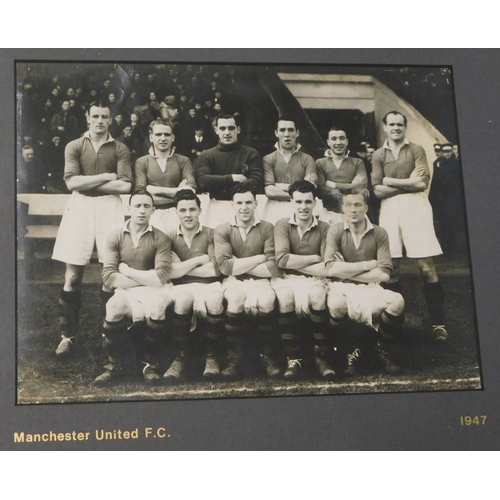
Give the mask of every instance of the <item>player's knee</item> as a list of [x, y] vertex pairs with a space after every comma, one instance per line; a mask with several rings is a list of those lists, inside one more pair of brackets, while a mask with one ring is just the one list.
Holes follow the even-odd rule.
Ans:
[[274, 310], [276, 298], [276, 295], [274, 291], [271, 287], [264, 287], [261, 289], [259, 289], [258, 300], [257, 298], [258, 305], [258, 309], [260, 312], [267, 313], [271, 312]]
[[212, 290], [205, 293], [204, 298], [205, 305], [207, 312], [213, 315], [218, 315], [223, 313], [224, 307], [224, 297], [223, 293], [219, 290]]
[[227, 307], [228, 311], [235, 313], [243, 311], [246, 298], [246, 294], [243, 290], [236, 288], [232, 288], [230, 287], [224, 291], [224, 297], [227, 302]]
[[181, 315], [188, 314], [192, 311], [194, 299], [191, 293], [187, 291], [179, 292], [175, 298], [174, 305], [174, 312]]
[[421, 273], [422, 273], [426, 282], [434, 282], [438, 280], [438, 278], [433, 259], [431, 258], [424, 258], [422, 259], [417, 259], [417, 263]]
[[129, 306], [126, 300], [122, 297], [115, 295], [109, 299], [106, 305], [106, 320], [110, 322], [115, 322], [120, 320], [126, 316], [129, 312]]
[[279, 307], [279, 311], [282, 313], [291, 312], [295, 310], [295, 304], [294, 293], [290, 288], [286, 287], [282, 287], [275, 290], [276, 297], [278, 301]]
[[344, 316], [347, 312], [347, 306], [345, 298], [343, 295], [335, 293], [329, 293], [328, 295], [327, 302], [328, 310], [331, 317], [338, 319]]
[[309, 303], [310, 307], [314, 310], [320, 311], [325, 309], [327, 304], [327, 291], [325, 287], [318, 285], [319, 286], [314, 286], [311, 290], [309, 294]]
[[388, 305], [386, 309], [386, 311], [390, 314], [394, 316], [398, 316], [402, 314], [404, 310], [405, 302], [403, 296], [399, 293], [392, 293], [393, 296], [391, 301]]
[[65, 273], [65, 283], [64, 288], [67, 290], [73, 290], [79, 287], [81, 283], [83, 277], [83, 273], [84, 269], [83, 266], [67, 266]]

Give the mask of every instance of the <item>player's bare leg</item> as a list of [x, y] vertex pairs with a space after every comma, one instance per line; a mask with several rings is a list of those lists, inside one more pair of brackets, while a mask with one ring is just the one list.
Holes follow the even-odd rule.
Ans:
[[259, 291], [257, 306], [258, 307], [257, 324], [258, 331], [260, 336], [259, 340], [260, 348], [260, 355], [267, 373], [268, 377], [276, 377], [282, 372], [278, 365], [278, 359], [280, 351], [280, 335], [277, 327], [276, 294], [274, 290], [270, 287], [262, 287]]
[[81, 301], [81, 284], [84, 272], [84, 266], [79, 266], [66, 263], [65, 280], [59, 299], [59, 319], [60, 331], [62, 339], [59, 344], [55, 352], [58, 357], [62, 358], [66, 357], [72, 353], [74, 346], [74, 341], [78, 331], [79, 313]]
[[203, 378], [213, 378], [219, 376], [220, 372], [219, 364], [217, 359], [221, 352], [220, 344], [222, 340], [224, 331], [224, 326], [226, 319], [224, 311], [224, 297], [222, 292], [218, 290], [212, 290], [204, 295], [204, 299], [205, 307], [207, 312], [206, 323], [206, 345], [205, 343], [206, 355], [205, 368], [203, 374]]
[[173, 348], [174, 360], [163, 376], [166, 381], [171, 383], [179, 381], [186, 362], [187, 354], [189, 347], [189, 334], [191, 329], [193, 312], [193, 306], [194, 300], [192, 294], [186, 290], [176, 295], [174, 304], [173, 313], [170, 318], [172, 326], [171, 337]]
[[237, 287], [229, 287], [224, 292], [224, 297], [227, 303], [225, 328], [228, 353], [228, 365], [221, 373], [223, 377], [229, 379], [234, 378], [237, 374], [237, 369], [242, 353], [242, 348], [243, 336], [247, 329], [248, 325], [246, 314], [244, 308], [246, 297], [246, 293]]

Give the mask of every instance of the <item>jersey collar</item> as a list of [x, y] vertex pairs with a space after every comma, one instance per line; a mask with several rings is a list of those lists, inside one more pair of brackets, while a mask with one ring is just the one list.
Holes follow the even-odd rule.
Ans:
[[[83, 137], [92, 141], [91, 137], [90, 136], [90, 131], [86, 131], [83, 135]], [[106, 141], [103, 144], [114, 141], [114, 139], [108, 131], [108, 137]]]

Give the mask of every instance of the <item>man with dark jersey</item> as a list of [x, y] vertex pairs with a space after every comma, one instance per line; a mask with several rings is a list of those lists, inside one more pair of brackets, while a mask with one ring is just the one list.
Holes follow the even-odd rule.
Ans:
[[284, 217], [288, 218], [293, 215], [293, 208], [290, 195], [288, 191], [292, 183], [303, 180], [309, 181], [316, 186], [318, 182], [316, 171], [316, 164], [311, 156], [300, 150], [301, 146], [297, 142], [299, 131], [296, 127], [295, 121], [289, 118], [283, 117], [278, 120], [275, 134], [279, 141], [275, 145], [276, 151], [263, 157], [265, 194], [268, 198], [263, 214], [263, 219], [274, 224], [280, 219]]
[[170, 232], [169, 236], [172, 242], [173, 261], [171, 278], [174, 285], [171, 296], [175, 299], [179, 291], [191, 293], [194, 299], [193, 309], [195, 316], [199, 321], [198, 325], [206, 329], [206, 357], [203, 377], [208, 378], [217, 377], [220, 373], [218, 360], [221, 350], [220, 344], [222, 340], [226, 318], [224, 314], [224, 300], [220, 278], [220, 272], [215, 259], [213, 236], [213, 229], [202, 226], [199, 221], [201, 210], [201, 201], [191, 190], [181, 190], [175, 196], [174, 200], [180, 224], [176, 230]]
[[[75, 338], [77, 334], [81, 294], [81, 286], [85, 265], [89, 263], [95, 244], [97, 248], [99, 261], [103, 262], [108, 233], [124, 224], [124, 213], [120, 194], [129, 193], [133, 179], [128, 148], [111, 137], [108, 132], [111, 116], [109, 108], [95, 104], [90, 106], [87, 117], [89, 129], [82, 137], [67, 144], [65, 151], [64, 181], [72, 194], [64, 212], [55, 243], [52, 258], [66, 263], [65, 282], [59, 299], [60, 311], [60, 329], [62, 338], [56, 351], [58, 357], [68, 356], [73, 350]], [[101, 298], [104, 305], [111, 294], [109, 289], [104, 283]]]
[[424, 293], [431, 319], [433, 339], [444, 342], [448, 336], [445, 324], [444, 291], [436, 271], [432, 256], [443, 254], [435, 233], [432, 209], [426, 193], [430, 178], [425, 151], [421, 146], [409, 142], [406, 138], [407, 118], [398, 111], [391, 111], [383, 117], [384, 128], [387, 138], [383, 146], [374, 153], [372, 164], [372, 183], [375, 195], [382, 200], [379, 223], [388, 232], [394, 269], [393, 277], [387, 287], [400, 292], [399, 276], [398, 272], [404, 248], [407, 257], [416, 259], [417, 264], [424, 279]]
[[323, 201], [324, 212], [319, 219], [331, 224], [342, 222], [342, 215], [340, 206], [342, 197], [342, 193], [346, 190], [354, 187], [359, 188], [367, 188], [367, 173], [362, 159], [348, 156], [348, 139], [344, 130], [338, 127], [334, 126], [328, 132], [327, 144], [329, 148], [325, 153], [325, 157], [320, 159], [316, 160], [317, 168], [319, 198]]
[[151, 147], [148, 154], [138, 159], [135, 164], [135, 187], [144, 187], [152, 194], [155, 201], [155, 210], [151, 218], [151, 224], [166, 233], [179, 227], [174, 201], [174, 196], [179, 190], [186, 189], [196, 190], [196, 184], [190, 159], [176, 153], [173, 144], [175, 139], [174, 126], [170, 120], [163, 118], [159, 118], [151, 122], [149, 128]]
[[276, 295], [270, 284], [270, 278], [281, 274], [275, 263], [274, 244], [274, 229], [272, 224], [256, 218], [255, 211], [257, 207], [256, 194], [247, 183], [239, 183], [233, 188], [232, 203], [234, 216], [232, 221], [219, 225], [214, 231], [215, 256], [221, 273], [225, 275], [222, 288], [227, 305], [225, 326], [229, 360], [227, 367], [221, 372], [224, 378], [233, 378], [238, 374], [240, 361], [243, 353], [243, 338], [249, 325], [249, 320], [255, 317], [260, 338], [260, 351], [268, 376], [276, 376], [281, 372], [272, 362], [279, 349], [279, 336], [276, 331], [275, 318], [275, 305]]
[[328, 326], [327, 293], [328, 274], [323, 261], [329, 224], [316, 219], [313, 214], [316, 203], [316, 186], [305, 180], [293, 182], [289, 190], [295, 212], [291, 217], [279, 219], [274, 228], [276, 264], [287, 273], [284, 277], [273, 278], [271, 282], [278, 299], [280, 310], [278, 318], [281, 338], [287, 355], [287, 368], [283, 376], [288, 379], [297, 377], [300, 373], [302, 356], [297, 319], [301, 316], [310, 323], [313, 336], [316, 367], [323, 378], [331, 379], [335, 374], [328, 361], [328, 346], [330, 339]]
[[[127, 340], [127, 333], [132, 324], [144, 324], [144, 375], [146, 383], [156, 383], [160, 381], [158, 351], [159, 345], [163, 342], [166, 329], [166, 309], [172, 305], [170, 293], [172, 286], [169, 280], [171, 269], [171, 241], [165, 234], [150, 225], [150, 218], [154, 210], [153, 196], [143, 189], [137, 189], [130, 197], [130, 219], [123, 227], [112, 232], [108, 237], [103, 269], [103, 282], [110, 288], [115, 290], [114, 295], [107, 301], [103, 332], [106, 353], [109, 358], [109, 364], [105, 366], [106, 371], [95, 379], [95, 384], [102, 385], [130, 371], [133, 360]], [[184, 306], [188, 308], [192, 306], [189, 295]]]
[[340, 280], [330, 282], [327, 301], [332, 329], [340, 344], [348, 344], [347, 365], [346, 374], [352, 375], [356, 373], [356, 366], [360, 356], [359, 338], [351, 338], [352, 321], [366, 325], [378, 333], [376, 351], [387, 373], [398, 373], [401, 369], [392, 359], [393, 343], [401, 333], [404, 320], [403, 312], [404, 300], [400, 294], [383, 288], [378, 284], [390, 280], [392, 268], [388, 237], [385, 230], [372, 224], [367, 216], [369, 194], [367, 189], [353, 189], [344, 191], [342, 205], [345, 221], [331, 226], [327, 236], [325, 263], [329, 275]]
[[231, 189], [237, 184], [243, 184], [257, 193], [263, 192], [263, 174], [262, 161], [257, 151], [242, 144], [237, 140], [241, 130], [233, 115], [223, 114], [216, 118], [215, 131], [219, 138], [219, 144], [215, 147], [202, 152], [194, 164], [196, 182], [201, 193], [208, 192], [210, 196], [210, 202], [205, 222], [208, 227], [214, 228], [221, 223], [226, 222], [231, 218]]

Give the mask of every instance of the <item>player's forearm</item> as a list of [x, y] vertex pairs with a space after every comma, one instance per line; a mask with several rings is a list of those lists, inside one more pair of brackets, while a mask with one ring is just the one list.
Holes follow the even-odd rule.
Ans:
[[290, 195], [287, 192], [280, 188], [274, 185], [267, 185], [269, 186], [265, 186], [265, 192], [266, 196], [270, 199], [281, 201], [287, 201], [291, 199]]
[[262, 263], [248, 271], [247, 274], [257, 277], [262, 278], [269, 278], [273, 276], [269, 268], [266, 264], [267, 263]]
[[146, 270], [139, 270], [129, 267], [126, 271], [126, 276], [137, 282], [139, 284], [144, 286], [148, 286], [157, 287], [162, 286], [160, 279], [156, 271], [152, 270], [144, 271]]
[[110, 181], [96, 188], [96, 191], [100, 192], [104, 194], [126, 194], [130, 192], [131, 187], [131, 183], [121, 180], [116, 180], [114, 181]]
[[253, 256], [244, 258], [233, 258], [233, 268], [232, 275], [238, 276], [239, 275], [248, 273], [260, 264], [264, 263], [266, 259], [265, 255], [261, 254]]
[[177, 193], [178, 189], [179, 188], [165, 187], [149, 185], [146, 188], [148, 192], [154, 196], [163, 197], [172, 197]]
[[305, 255], [289, 254], [288, 259], [284, 268], [286, 269], [303, 270], [303, 268], [311, 265], [316, 264], [322, 261], [321, 257], [317, 255]]
[[69, 190], [72, 191], [88, 190], [96, 188], [110, 182], [109, 174], [103, 173], [105, 174], [87, 175], [75, 175], [66, 181], [66, 184]]
[[179, 278], [188, 274], [195, 269], [199, 267], [199, 263], [196, 257], [188, 260], [181, 262], [172, 263], [171, 278], [175, 279]]
[[364, 261], [360, 262], [356, 262], [352, 263], [344, 262], [335, 262], [327, 264], [328, 270], [328, 275], [332, 277], [343, 278], [341, 279], [352, 278], [360, 274], [368, 271], [373, 269], [372, 261]]
[[211, 261], [201, 266], [196, 267], [187, 273], [185, 275], [202, 278], [215, 277], [219, 276], [219, 274]]
[[357, 281], [364, 283], [374, 283], [385, 282], [389, 281], [390, 277], [388, 274], [376, 268], [366, 272], [357, 275], [351, 278], [352, 280]]
[[374, 193], [377, 198], [382, 199], [389, 198], [395, 196], [399, 194], [403, 194], [408, 191], [406, 191], [402, 189], [388, 186], [380, 185], [381, 184], [374, 186]]
[[320, 277], [329, 277], [329, 273], [327, 268], [323, 262], [318, 262], [320, 263], [313, 264], [300, 269], [300, 272], [306, 274], [313, 276]]
[[383, 184], [386, 186], [398, 188], [403, 188], [412, 187], [416, 186], [420, 184], [424, 184], [425, 185], [422, 181], [421, 177], [411, 177], [403, 179], [387, 177], [384, 177]]
[[129, 288], [136, 287], [142, 284], [138, 282], [129, 277], [126, 276], [118, 272], [115, 272], [107, 277], [107, 278], [103, 280], [103, 284], [111, 288]]
[[413, 186], [409, 186], [402, 188], [407, 192], [421, 192], [426, 190], [427, 186], [425, 182], [422, 181], [417, 184]]

